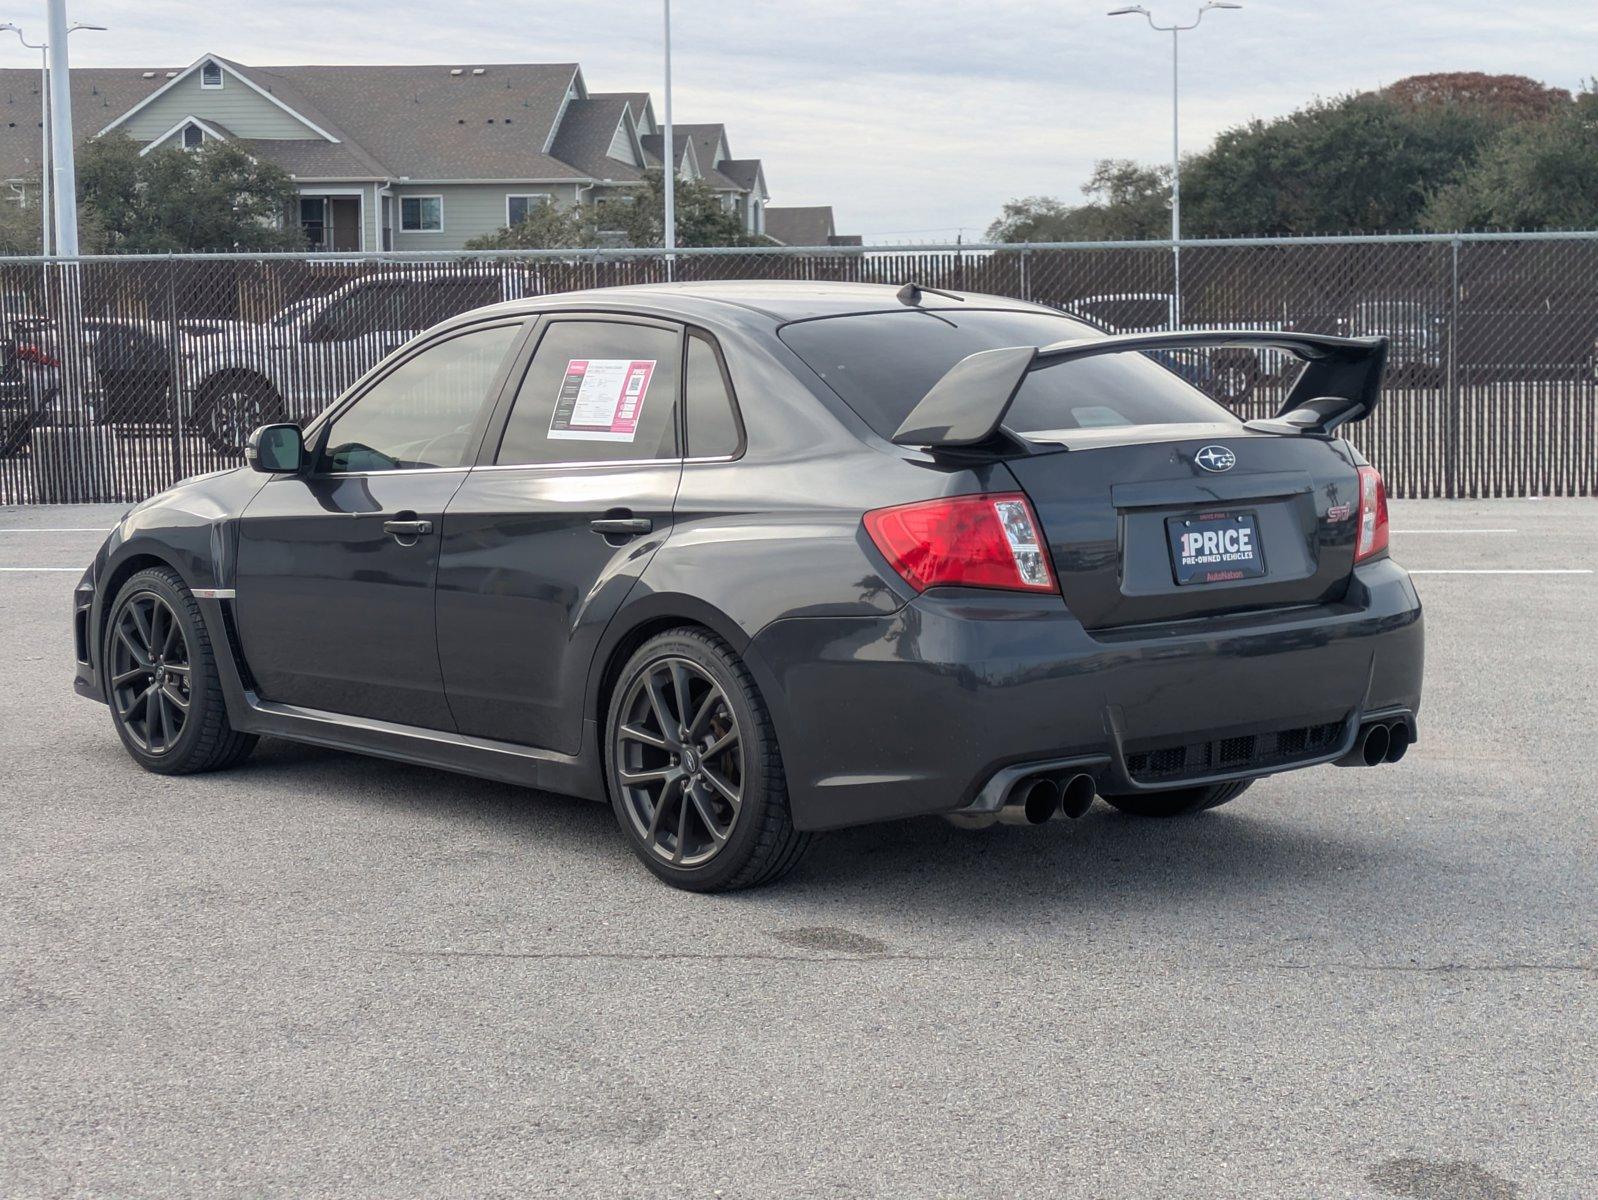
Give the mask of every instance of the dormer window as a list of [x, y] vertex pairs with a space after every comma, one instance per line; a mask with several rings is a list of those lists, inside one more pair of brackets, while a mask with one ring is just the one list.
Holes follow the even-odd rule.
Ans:
[[207, 89], [221, 89], [224, 85], [222, 66], [213, 60], [207, 60], [201, 67], [201, 87]]
[[182, 132], [182, 145], [185, 150], [192, 150], [200, 148], [203, 144], [204, 138], [203, 130], [197, 125], [191, 122], [185, 126]]

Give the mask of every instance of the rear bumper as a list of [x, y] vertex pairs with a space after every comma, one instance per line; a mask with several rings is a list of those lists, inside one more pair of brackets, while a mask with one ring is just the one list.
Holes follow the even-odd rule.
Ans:
[[772, 710], [787, 770], [795, 823], [802, 828], [821, 829], [958, 809], [970, 803], [997, 773], [1021, 765], [1068, 760], [1093, 761], [1101, 792], [1128, 792], [1266, 775], [1334, 759], [1345, 750], [1360, 722], [1377, 716], [1413, 719], [1419, 708], [1423, 659], [1422, 607], [1406, 573], [1388, 559], [1359, 567], [1344, 603], [1107, 632], [1090, 636], [1055, 597], [946, 590], [925, 594], [894, 615], [877, 618], [796, 618], [775, 622], [755, 637], [746, 655]]

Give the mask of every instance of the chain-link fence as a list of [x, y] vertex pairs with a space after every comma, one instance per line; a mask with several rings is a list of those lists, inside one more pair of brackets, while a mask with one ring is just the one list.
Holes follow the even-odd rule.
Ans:
[[[667, 280], [786, 279], [903, 283], [1005, 295], [1056, 306], [1117, 333], [1182, 328], [1293, 329], [1390, 337], [1390, 370], [1382, 408], [1351, 436], [1385, 473], [1395, 496], [1598, 495], [1598, 234], [1201, 241], [1197, 242], [1041, 246], [687, 250], [669, 261], [659, 251], [609, 250], [444, 256], [202, 256], [0, 260], [0, 503], [137, 499], [195, 473], [235, 465], [248, 430], [269, 420], [308, 420], [396, 346], [443, 318], [489, 303], [582, 288]], [[1293, 367], [1273, 352], [1222, 350], [1183, 366], [1183, 372], [1242, 416], [1273, 415], [1291, 383]]]

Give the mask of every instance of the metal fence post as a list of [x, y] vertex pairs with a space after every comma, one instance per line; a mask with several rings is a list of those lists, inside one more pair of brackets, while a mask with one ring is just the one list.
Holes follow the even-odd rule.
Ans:
[[180, 390], [180, 373], [182, 364], [179, 349], [179, 335], [175, 282], [177, 267], [175, 256], [169, 254], [166, 265], [165, 314], [164, 339], [168, 350], [167, 375], [168, 382], [167, 395], [172, 434], [171, 448], [173, 480], [182, 479], [187, 473], [184, 469], [184, 428]]
[[1458, 321], [1461, 298], [1459, 262], [1461, 242], [1455, 237], [1450, 243], [1451, 263], [1448, 305], [1448, 342], [1446, 384], [1447, 435], [1444, 468], [1443, 494], [1450, 499], [1462, 494], [1464, 482], [1460, 475], [1464, 434], [1464, 424], [1458, 384]]
[[1020, 299], [1030, 302], [1032, 298], [1031, 294], [1030, 271], [1030, 250], [1025, 248], [1020, 252], [1019, 273], [1019, 285]]

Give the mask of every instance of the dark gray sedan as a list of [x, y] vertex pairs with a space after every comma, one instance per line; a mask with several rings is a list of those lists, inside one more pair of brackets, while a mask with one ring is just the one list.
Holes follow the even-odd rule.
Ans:
[[[763, 884], [790, 870], [817, 830], [931, 813], [971, 826], [1080, 816], [1097, 797], [1128, 813], [1165, 818], [1226, 803], [1264, 775], [1325, 763], [1372, 766], [1398, 760], [1415, 737], [1422, 671], [1422, 610], [1407, 574], [1389, 558], [1383, 481], [1338, 432], [1377, 405], [1386, 349], [1383, 339], [1217, 331], [1108, 337], [1047, 307], [927, 288], [773, 282], [617, 288], [505, 303], [445, 321], [388, 357], [312, 423], [257, 429], [242, 468], [188, 481], [130, 510], [105, 542], [76, 591], [77, 691], [107, 705], [128, 752], [147, 769], [176, 775], [234, 765], [265, 734], [607, 800], [644, 864], [674, 886], [713, 891]], [[1283, 350], [1304, 363], [1278, 417], [1244, 424], [1165, 366], [1174, 355], [1218, 348]]]

